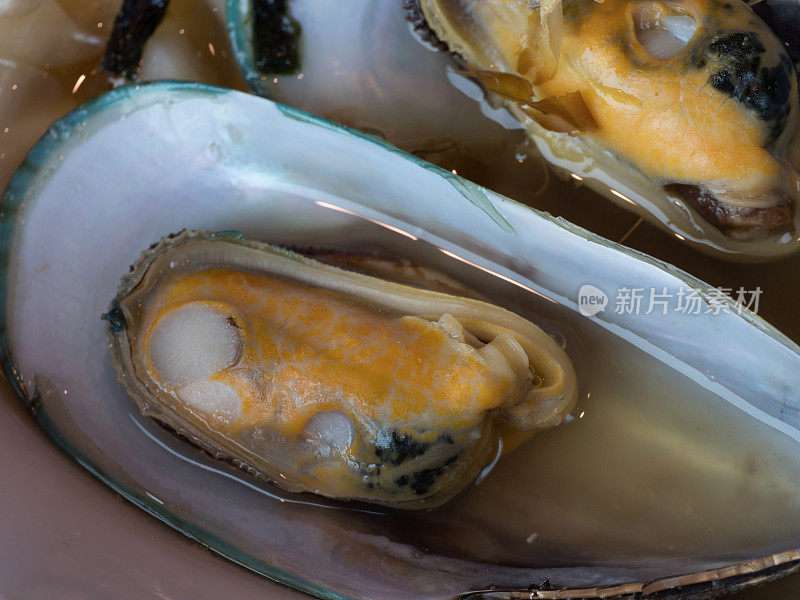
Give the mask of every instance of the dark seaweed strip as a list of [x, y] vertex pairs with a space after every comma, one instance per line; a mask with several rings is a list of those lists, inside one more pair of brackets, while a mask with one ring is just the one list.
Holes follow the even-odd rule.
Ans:
[[299, 24], [287, 14], [287, 0], [253, 0], [254, 29], [253, 30], [255, 61], [256, 68], [263, 74], [288, 74], [297, 72], [300, 68], [299, 43], [301, 28]]
[[100, 66], [108, 71], [117, 75], [132, 79], [136, 77], [145, 44], [162, 20], [165, 14], [169, 0], [124, 0], [122, 7], [115, 20], [112, 33], [106, 47], [106, 51]]

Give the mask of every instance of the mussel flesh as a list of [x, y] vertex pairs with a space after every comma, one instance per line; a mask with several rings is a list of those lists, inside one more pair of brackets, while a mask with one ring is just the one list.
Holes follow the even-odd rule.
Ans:
[[459, 59], [465, 71], [502, 99], [552, 161], [576, 165], [589, 158], [584, 175], [597, 168], [609, 175], [613, 194], [623, 205], [637, 204], [637, 195], [660, 199], [661, 207], [687, 204], [731, 241], [754, 241], [796, 230], [795, 215], [800, 186], [795, 165], [789, 164], [790, 148], [800, 143], [797, 72], [782, 40], [741, 0], [544, 0], [540, 3], [517, 0], [416, 0], [408, 3], [418, 24], [445, 44]]
[[[404, 508], [432, 507], [445, 502], [467, 486], [503, 450], [511, 449], [537, 428], [558, 424], [574, 404], [576, 393], [575, 371], [563, 350], [549, 335], [519, 315], [482, 301], [372, 277], [234, 235], [186, 232], [162, 241], [142, 256], [124, 281], [108, 315], [114, 361], [121, 381], [142, 410], [212, 453], [255, 471], [287, 491], [308, 491], [335, 498], [354, 499]], [[423, 277], [426, 287], [457, 287], [446, 278]], [[417, 271], [405, 267], [397, 278], [406, 279]]]

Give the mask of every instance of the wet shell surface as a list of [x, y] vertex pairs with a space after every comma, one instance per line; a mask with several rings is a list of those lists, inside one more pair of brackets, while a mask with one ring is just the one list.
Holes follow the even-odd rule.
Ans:
[[141, 258], [125, 280], [108, 316], [114, 356], [121, 381], [145, 414], [154, 417], [212, 453], [254, 470], [287, 491], [308, 491], [335, 498], [354, 499], [408, 508], [440, 505], [471, 483], [502, 449], [514, 447], [534, 429], [558, 424], [575, 403], [578, 384], [570, 360], [552, 338], [521, 316], [481, 301], [427, 290], [349, 271], [234, 235], [187, 232], [163, 240]]

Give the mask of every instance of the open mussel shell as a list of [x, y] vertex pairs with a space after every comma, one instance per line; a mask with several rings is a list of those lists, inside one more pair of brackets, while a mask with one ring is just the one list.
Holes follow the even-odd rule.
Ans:
[[[322, 598], [588, 598], [605, 597], [702, 598], [768, 580], [798, 568], [800, 440], [800, 353], [797, 346], [752, 313], [720, 298], [721, 311], [691, 314], [605, 310], [586, 318], [578, 313], [578, 289], [591, 283], [593, 298], [632, 286], [672, 293], [691, 291], [708, 307], [716, 291], [681, 271], [509, 200], [357, 132], [251, 95], [190, 83], [162, 82], [119, 88], [78, 109], [54, 125], [17, 171], [2, 200], [2, 352], [5, 371], [36, 420], [63, 450], [120, 494], [171, 526], [251, 570]], [[121, 277], [147, 245], [184, 228], [212, 231], [239, 230], [248, 238], [281, 245], [380, 249], [444, 271], [495, 303], [530, 318], [561, 342], [578, 371], [582, 394], [573, 421], [539, 433], [500, 460], [488, 476], [453, 501], [430, 512], [392, 511], [370, 505], [326, 501], [312, 495], [286, 493], [206, 454], [141, 415], [117, 380], [108, 352], [106, 312]], [[724, 504], [707, 503], [702, 496], [722, 491]], [[686, 537], [672, 549], [667, 547], [676, 530]], [[650, 420], [637, 412], [642, 406], [657, 407]], [[609, 454], [622, 443], [625, 465]], [[695, 503], [694, 515], [683, 510], [683, 496]], [[609, 428], [593, 428], [592, 418], [605, 418]], [[671, 497], [682, 510], [667, 511]]]

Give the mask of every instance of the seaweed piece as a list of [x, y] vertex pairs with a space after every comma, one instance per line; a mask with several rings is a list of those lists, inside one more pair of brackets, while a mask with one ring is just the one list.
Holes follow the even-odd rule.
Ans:
[[111, 36], [107, 44], [105, 54], [101, 62], [101, 67], [110, 72], [129, 79], [134, 79], [137, 75], [138, 70], [145, 44], [163, 19], [170, 0], [125, 0], [115, 20]]
[[253, 31], [255, 63], [257, 70], [263, 74], [289, 74], [297, 72], [300, 67], [300, 57], [299, 42], [301, 31], [301, 25], [287, 14], [287, 0], [253, 0], [254, 27]]

